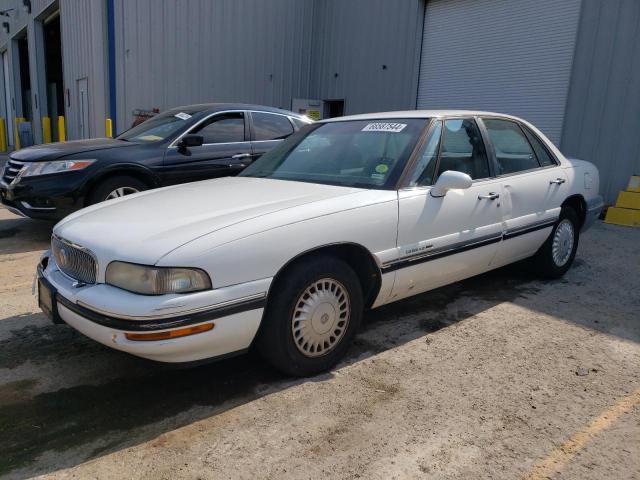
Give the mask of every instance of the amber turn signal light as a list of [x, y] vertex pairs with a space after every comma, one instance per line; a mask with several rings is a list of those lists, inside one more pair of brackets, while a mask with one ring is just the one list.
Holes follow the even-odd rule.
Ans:
[[125, 333], [125, 337], [129, 340], [134, 341], [152, 341], [165, 340], [187, 336], [205, 332], [214, 329], [214, 323], [209, 323], [200, 325], [173, 330], [159, 332], [141, 333]]

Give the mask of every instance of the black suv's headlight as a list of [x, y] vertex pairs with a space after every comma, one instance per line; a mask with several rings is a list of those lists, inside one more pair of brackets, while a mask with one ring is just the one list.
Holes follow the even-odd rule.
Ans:
[[45, 175], [70, 171], [81, 170], [91, 165], [96, 159], [82, 159], [80, 160], [66, 160], [54, 161], [32, 162], [25, 163], [18, 175], [19, 178], [33, 176]]

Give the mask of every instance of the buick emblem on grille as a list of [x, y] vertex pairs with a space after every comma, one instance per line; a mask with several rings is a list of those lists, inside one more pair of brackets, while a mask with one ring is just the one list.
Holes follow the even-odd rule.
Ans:
[[61, 248], [59, 253], [60, 257], [61, 264], [63, 264], [59, 266], [67, 266], [69, 261], [68, 254], [65, 248]]

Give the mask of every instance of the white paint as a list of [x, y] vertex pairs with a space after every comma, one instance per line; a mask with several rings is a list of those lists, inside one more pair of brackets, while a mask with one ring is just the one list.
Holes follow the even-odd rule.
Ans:
[[[73, 289], [71, 280], [58, 271], [52, 260], [44, 274], [66, 299], [105, 314], [142, 320], [163, 315], [175, 315], [216, 305], [269, 292], [272, 278], [291, 260], [315, 248], [342, 243], [359, 245], [370, 252], [381, 269], [405, 258], [489, 238], [498, 239], [492, 243], [382, 274], [382, 284], [374, 307], [468, 277], [533, 254], [544, 242], [551, 227], [507, 240], [500, 240], [507, 230], [558, 217], [561, 203], [571, 194], [581, 194], [588, 201], [598, 195], [598, 171], [591, 163], [566, 159], [534, 126], [529, 125], [560, 161], [560, 166], [474, 182], [459, 189], [448, 190], [443, 197], [431, 197], [429, 187], [393, 191], [364, 189], [256, 178], [232, 177], [181, 185], [139, 193], [86, 208], [67, 217], [54, 228], [54, 234], [91, 250], [98, 260], [97, 284]], [[86, 335], [114, 348], [161, 361], [185, 361], [219, 355], [250, 346], [260, 322], [262, 310], [258, 309], [216, 320], [214, 331], [164, 342], [137, 343], [123, 340], [122, 332], [102, 327], [61, 308], [63, 319]], [[197, 267], [205, 270], [212, 279], [213, 290], [185, 295], [141, 296], [103, 284], [105, 268], [113, 260], [163, 266]], [[440, 117], [448, 115], [480, 115], [476, 112], [425, 111], [362, 115], [350, 118], [394, 119]], [[592, 176], [592, 189], [584, 190], [584, 173]], [[556, 177], [566, 180], [562, 185], [550, 184]], [[485, 198], [492, 192], [500, 195], [499, 199]]]

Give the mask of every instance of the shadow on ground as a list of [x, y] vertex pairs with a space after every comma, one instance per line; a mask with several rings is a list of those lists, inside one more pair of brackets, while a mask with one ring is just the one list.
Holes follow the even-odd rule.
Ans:
[[[48, 365], [55, 375], [65, 378], [68, 368], [84, 369], [88, 365], [103, 365], [105, 380], [30, 396], [28, 392], [36, 379], [23, 378], [0, 387], [0, 475], [25, 467], [32, 473], [62, 468], [152, 439], [163, 433], [211, 416], [265, 395], [308, 381], [322, 381], [332, 374], [305, 380], [295, 380], [284, 378], [252, 354], [207, 365], [185, 369], [170, 368], [140, 360], [102, 346], [85, 338], [68, 327], [50, 325], [35, 315], [8, 318], [2, 322], [11, 330], [11, 335], [0, 342], [0, 369], [13, 369], [27, 362], [33, 365]], [[556, 316], [559, 310], [540, 293], [543, 289], [568, 290], [569, 279], [542, 283], [536, 280], [518, 264], [402, 301], [367, 313], [364, 327], [342, 365], [347, 365], [471, 317], [502, 302], [511, 302]], [[607, 331], [605, 323], [598, 323], [599, 313], [577, 308], [562, 312], [566, 319], [598, 330]], [[68, 452], [89, 445], [93, 447], [74, 460], [62, 460], [56, 465], [39, 465], [38, 458], [45, 451]], [[626, 336], [635, 342], [640, 339], [638, 331], [631, 329]], [[586, 266], [579, 259], [574, 269], [577, 273]], [[463, 309], [455, 304], [463, 299]]]

